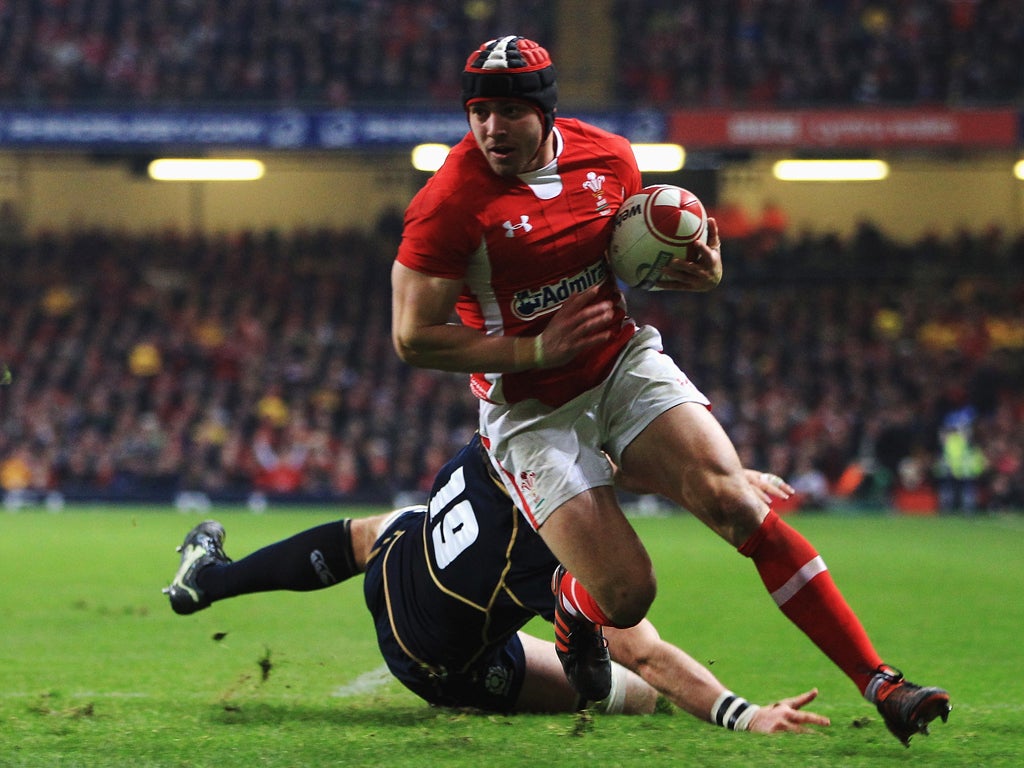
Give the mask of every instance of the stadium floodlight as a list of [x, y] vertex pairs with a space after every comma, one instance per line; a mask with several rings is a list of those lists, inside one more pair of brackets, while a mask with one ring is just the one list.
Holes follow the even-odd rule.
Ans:
[[783, 181], [880, 181], [888, 177], [889, 167], [885, 161], [869, 159], [788, 159], [777, 161], [773, 167], [773, 174], [776, 179]]
[[434, 143], [419, 144], [413, 148], [411, 155], [412, 163], [414, 168], [419, 171], [434, 172], [440, 168], [448, 154], [450, 147], [444, 144]]
[[677, 144], [647, 144], [640, 143], [631, 145], [641, 172], [673, 172], [681, 170], [685, 164], [685, 149]]
[[158, 158], [148, 164], [148, 174], [151, 179], [159, 181], [253, 181], [261, 179], [265, 172], [264, 162], [253, 159], [179, 158]]
[[[673, 172], [682, 169], [685, 163], [685, 151], [682, 146], [675, 144], [633, 144], [632, 148], [641, 172]], [[413, 167], [417, 170], [427, 172], [435, 172], [443, 163], [451, 147], [444, 144], [420, 144], [413, 148], [411, 155]]]
[[1017, 179], [1024, 181], [1024, 159], [1017, 161], [1014, 167], [1014, 174]]

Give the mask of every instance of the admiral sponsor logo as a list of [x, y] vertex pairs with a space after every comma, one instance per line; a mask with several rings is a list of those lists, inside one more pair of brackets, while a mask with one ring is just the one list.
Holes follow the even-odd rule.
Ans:
[[520, 291], [513, 297], [512, 308], [513, 313], [518, 319], [528, 320], [555, 310], [572, 294], [582, 292], [606, 279], [607, 271], [605, 262], [601, 261], [590, 266], [575, 275], [567, 277], [556, 283], [543, 286], [537, 289]]

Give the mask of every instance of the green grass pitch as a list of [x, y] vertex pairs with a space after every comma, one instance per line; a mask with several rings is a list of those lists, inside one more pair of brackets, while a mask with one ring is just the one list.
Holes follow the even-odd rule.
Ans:
[[[728, 766], [1018, 766], [1024, 764], [1024, 516], [910, 518], [887, 515], [798, 515], [788, 519], [815, 543], [884, 657], [915, 681], [948, 687], [955, 705], [949, 721], [902, 748], [851, 684], [773, 607], [751, 564], [687, 516], [635, 519], [659, 570], [659, 595], [650, 615], [664, 635], [710, 666], [726, 685], [760, 704], [816, 686], [821, 693], [813, 708], [829, 716], [834, 725], [813, 736], [734, 734], [678, 713], [646, 717], [484, 716], [428, 707], [386, 676], [357, 581], [314, 593], [274, 593], [237, 598], [190, 617], [174, 616], [161, 592], [179, 564], [174, 548], [199, 516], [157, 509], [0, 512], [0, 767], [291, 766]], [[340, 514], [322, 508], [253, 514], [235, 509], [214, 512], [227, 528], [226, 551], [234, 557]], [[547, 638], [549, 629], [537, 622], [528, 628]]]

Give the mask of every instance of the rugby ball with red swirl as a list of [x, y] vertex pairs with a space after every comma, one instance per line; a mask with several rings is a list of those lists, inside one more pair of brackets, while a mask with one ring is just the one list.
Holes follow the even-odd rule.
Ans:
[[616, 214], [608, 254], [610, 264], [615, 275], [629, 286], [649, 290], [658, 290], [657, 281], [665, 267], [673, 257], [687, 258], [691, 244], [696, 242], [707, 243], [707, 212], [698, 197], [686, 189], [672, 185], [650, 185], [624, 201]]

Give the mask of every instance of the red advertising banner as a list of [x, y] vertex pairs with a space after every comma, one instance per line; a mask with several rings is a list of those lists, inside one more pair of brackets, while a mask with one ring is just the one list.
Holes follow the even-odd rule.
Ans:
[[1020, 143], [1019, 115], [1015, 110], [891, 109], [872, 109], [823, 111], [736, 111], [718, 110], [690, 111], [676, 110], [669, 115], [668, 140], [690, 148], [771, 148], [800, 149], [969, 147], [1012, 148]]

